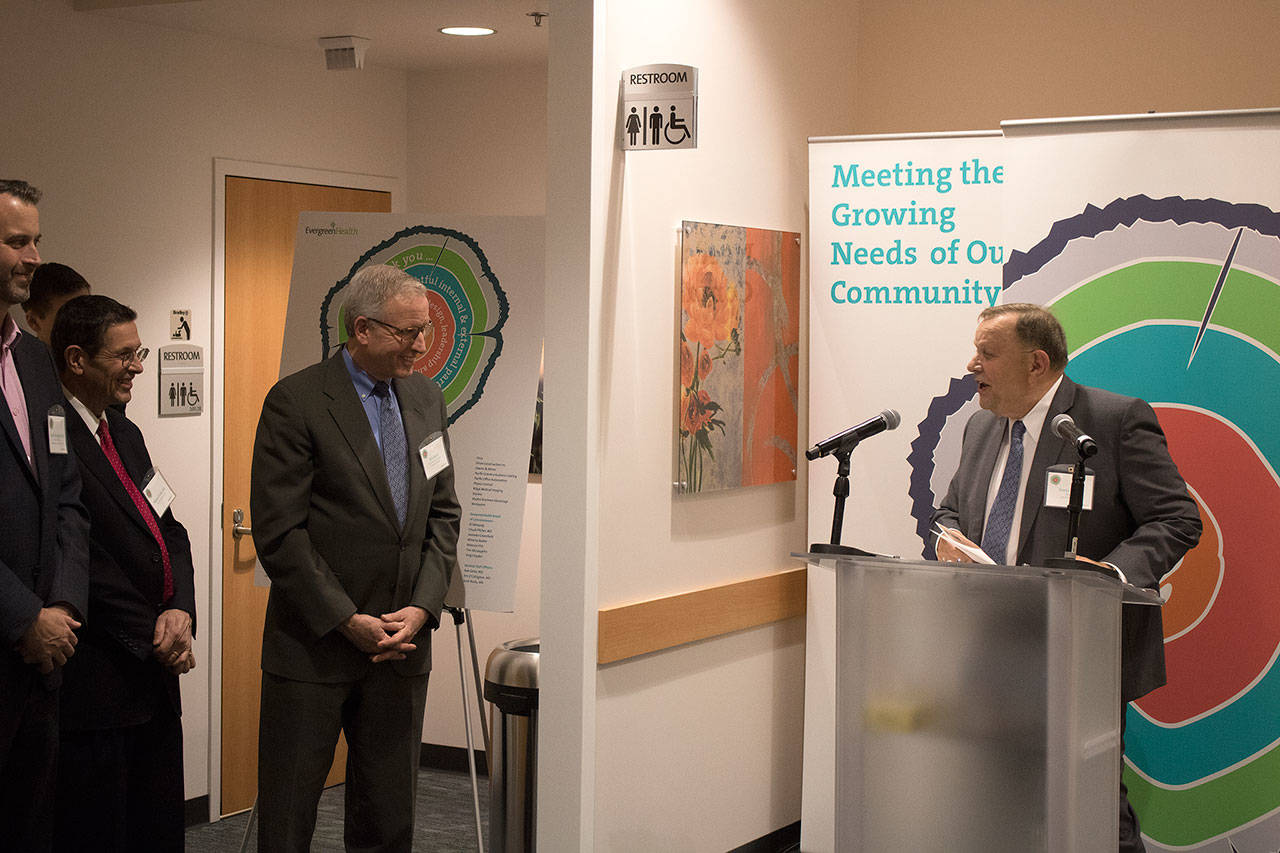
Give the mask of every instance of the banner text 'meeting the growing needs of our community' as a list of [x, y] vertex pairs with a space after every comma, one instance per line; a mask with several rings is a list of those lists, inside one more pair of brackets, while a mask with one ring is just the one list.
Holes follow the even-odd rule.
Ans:
[[[987, 187], [998, 190], [1004, 181], [1004, 167], [973, 157], [964, 159], [957, 165], [917, 165], [910, 160], [889, 165], [868, 165], [864, 163], [831, 163], [831, 188], [837, 195], [830, 200], [831, 236], [855, 236], [862, 239], [831, 239], [828, 261], [833, 277], [826, 289], [830, 302], [841, 305], [994, 305], [1002, 287], [983, 284], [978, 277], [960, 278], [974, 267], [995, 268], [1004, 262], [1005, 246], [981, 238], [952, 236], [959, 224], [956, 204], [932, 205], [910, 195], [926, 192], [934, 196], [950, 196], [954, 190], [964, 190], [972, 201], [972, 192]], [[926, 261], [954, 273], [948, 280], [920, 283], [900, 282], [901, 270]], [[898, 269], [899, 273], [868, 282], [865, 272], [836, 278], [841, 267], [862, 268]], [[937, 245], [916, 245], [914, 238], [926, 229], [949, 237]]]

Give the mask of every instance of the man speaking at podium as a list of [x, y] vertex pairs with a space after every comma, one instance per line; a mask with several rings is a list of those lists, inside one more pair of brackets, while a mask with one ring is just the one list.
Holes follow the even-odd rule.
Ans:
[[[997, 564], [1042, 564], [1046, 559], [1063, 556], [1067, 546], [1068, 510], [1044, 505], [1049, 466], [1079, 462], [1074, 444], [1057, 435], [1049, 424], [1063, 412], [1096, 441], [1098, 453], [1088, 464], [1093, 476], [1092, 505], [1080, 521], [1077, 558], [1112, 567], [1132, 585], [1157, 590], [1160, 579], [1198, 542], [1202, 527], [1198, 509], [1169, 454], [1166, 441], [1152, 408], [1144, 401], [1076, 384], [1064, 375], [1067, 359], [1065, 332], [1047, 309], [1023, 302], [991, 306], [979, 314], [974, 356], [966, 367], [977, 381], [980, 410], [965, 424], [960, 465], [932, 520], [968, 546], [979, 545]], [[1159, 607], [1125, 606], [1122, 615], [1121, 698], [1127, 704], [1165, 683], [1162, 621]], [[1120, 783], [1120, 851], [1144, 851], [1137, 820]], [[962, 551], [941, 538], [936, 548], [940, 561], [970, 561]]]

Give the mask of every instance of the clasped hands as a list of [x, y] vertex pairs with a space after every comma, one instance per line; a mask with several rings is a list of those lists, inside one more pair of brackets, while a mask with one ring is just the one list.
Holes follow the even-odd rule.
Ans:
[[74, 653], [78, 639], [74, 632], [82, 625], [74, 617], [70, 608], [64, 604], [56, 603], [48, 607], [41, 608], [35, 619], [19, 639], [15, 647], [25, 664], [34, 665], [42, 674], [49, 674], [56, 668], [63, 666]]
[[169, 671], [177, 675], [184, 674], [197, 666], [192, 648], [191, 615], [185, 611], [178, 609], [170, 609], [160, 612], [154, 630], [152, 655]]
[[393, 612], [379, 616], [357, 613], [349, 617], [339, 628], [342, 634], [374, 663], [392, 660], [403, 660], [418, 647], [411, 641], [427, 622], [428, 615], [426, 610], [418, 606], [410, 605]]

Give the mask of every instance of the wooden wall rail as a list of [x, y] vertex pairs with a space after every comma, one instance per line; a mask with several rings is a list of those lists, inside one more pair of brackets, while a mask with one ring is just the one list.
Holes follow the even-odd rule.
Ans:
[[598, 614], [598, 664], [604, 664], [802, 615], [806, 608], [806, 568], [802, 567], [762, 577], [601, 610]]

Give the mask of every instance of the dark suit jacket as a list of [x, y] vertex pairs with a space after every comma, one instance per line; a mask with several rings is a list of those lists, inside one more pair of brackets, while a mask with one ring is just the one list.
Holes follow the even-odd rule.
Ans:
[[[272, 581], [264, 627], [262, 669], [297, 681], [338, 682], [360, 679], [372, 663], [336, 629], [354, 612], [378, 616], [412, 604], [424, 608], [436, 624], [453, 573], [461, 512], [454, 488], [453, 465], [428, 481], [416, 451], [430, 435], [447, 435], [447, 411], [440, 389], [419, 373], [393, 382], [403, 418], [410, 455], [410, 505], [401, 529], [387, 482], [383, 461], [361, 402], [340, 354], [278, 381], [266, 397], [255, 440], [251, 480], [251, 519], [258, 558]], [[424, 627], [415, 640], [418, 649], [404, 660], [390, 663], [402, 675], [426, 674], [431, 666], [430, 631]]]
[[[1064, 377], [1049, 409], [1025, 486], [1017, 563], [1035, 565], [1065, 552], [1068, 511], [1043, 506], [1048, 466], [1078, 461], [1074, 446], [1053, 434], [1050, 424], [1055, 415], [1068, 412], [1080, 428], [1096, 440], [1100, 452], [1087, 463], [1095, 475], [1092, 509], [1081, 515], [1078, 554], [1118, 566], [1134, 586], [1157, 589], [1159, 581], [1200, 538], [1200, 513], [1168, 451], [1165, 438], [1152, 409], [1145, 401], [1079, 385]], [[986, 410], [975, 413], [965, 427], [960, 466], [932, 520], [956, 528], [975, 543], [981, 541], [989, 488], [1006, 421]], [[1162, 624], [1159, 607], [1125, 606], [1122, 629], [1122, 698], [1128, 702], [1165, 683]]]
[[[27, 666], [12, 648], [45, 605], [64, 602], [82, 617], [86, 615], [88, 584], [88, 519], [80, 500], [80, 480], [74, 455], [49, 453], [47, 416], [55, 405], [67, 411], [49, 349], [33, 336], [24, 334], [16, 341], [13, 354], [26, 402], [35, 468], [29, 466], [9, 408], [0, 394], [0, 561], [0, 684], [12, 685]], [[61, 680], [61, 669], [44, 679], [46, 686], [53, 690]], [[0, 716], [12, 710], [8, 702], [0, 700]]]
[[[61, 728], [66, 731], [113, 728], [148, 722], [162, 702], [181, 714], [178, 679], [151, 656], [156, 617], [165, 609], [183, 609], [195, 619], [195, 586], [190, 544], [186, 530], [168, 509], [159, 517], [148, 507], [159, 527], [169, 553], [174, 586], [173, 599], [163, 602], [163, 566], [160, 548], [82, 417], [68, 405], [68, 434], [82, 473], [82, 500], [90, 516], [90, 621], [81, 631], [76, 653], [66, 666], [61, 699]], [[126, 416], [109, 407], [105, 413], [113, 441], [128, 474], [139, 489], [152, 463], [141, 432]]]

